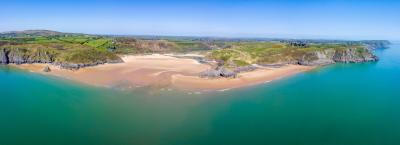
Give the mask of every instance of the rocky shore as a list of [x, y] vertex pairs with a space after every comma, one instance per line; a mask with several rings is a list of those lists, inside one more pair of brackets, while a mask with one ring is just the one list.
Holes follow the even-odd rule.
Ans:
[[4, 48], [0, 48], [0, 64], [28, 64], [37, 63], [50, 64], [54, 65], [59, 66], [64, 69], [76, 70], [81, 68], [94, 66], [107, 63], [121, 63], [124, 61], [121, 59], [108, 59], [98, 60], [94, 62], [81, 63], [77, 63], [65, 62], [56, 61], [55, 56], [55, 54], [44, 52], [39, 51], [35, 52], [29, 52], [25, 49], [14, 49], [12, 50]]
[[54, 65], [59, 66], [64, 69], [75, 70], [77, 70], [81, 68], [97, 66], [98, 65], [107, 64], [105, 63], [109, 64], [118, 63], [123, 63], [123, 62], [122, 58], [121, 60], [111, 60], [99, 61], [91, 63], [67, 63], [57, 62], [53, 63]]
[[319, 51], [310, 53], [305, 55], [295, 63], [302, 65], [313, 66], [325, 65], [337, 63], [356, 63], [373, 61], [377, 61], [378, 57], [373, 54], [370, 49], [364, 48], [346, 48], [348, 49], [340, 50], [328, 49], [323, 51]]
[[50, 63], [54, 62], [54, 56], [51, 54], [45, 53], [39, 52], [41, 51], [36, 52], [31, 55], [27, 55], [26, 52], [26, 50], [22, 49], [15, 49], [12, 51], [9, 49], [4, 48], [0, 48], [0, 64], [7, 64], [12, 63], [16, 64], [33, 63]]

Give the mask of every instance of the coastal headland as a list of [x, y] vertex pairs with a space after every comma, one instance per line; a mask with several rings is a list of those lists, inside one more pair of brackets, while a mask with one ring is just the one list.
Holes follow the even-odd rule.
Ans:
[[154, 87], [159, 88], [170, 87], [185, 90], [223, 90], [254, 85], [268, 82], [309, 70], [319, 66], [337, 63], [358, 63], [370, 61], [377, 61], [378, 59], [373, 53], [373, 49], [384, 48], [391, 42], [383, 40], [349, 41], [335, 40], [304, 40], [282, 39], [243, 39], [184, 37], [153, 37], [92, 35], [60, 32], [44, 30], [31, 30], [27, 31], [19, 31], [0, 33], [0, 64], [8, 64], [34, 72], [56, 76], [91, 85], [129, 89], [140, 87]]

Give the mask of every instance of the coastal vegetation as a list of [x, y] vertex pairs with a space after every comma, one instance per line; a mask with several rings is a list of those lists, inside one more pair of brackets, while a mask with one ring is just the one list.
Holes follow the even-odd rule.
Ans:
[[[286, 43], [276, 42], [241, 42], [237, 43], [229, 43], [227, 48], [223, 49], [216, 50], [211, 52], [209, 56], [210, 58], [225, 61], [224, 65], [230, 67], [243, 66], [251, 64], [305, 64], [305, 62], [312, 62], [320, 60], [326, 58], [332, 59], [332, 64], [335, 60], [341, 62], [356, 62], [360, 59], [365, 59], [365, 61], [369, 61], [369, 57], [373, 57], [370, 51], [365, 46], [358, 44], [351, 45], [345, 44], [308, 44], [307, 47], [296, 47]], [[354, 59], [346, 59], [337, 58], [344, 55], [351, 55], [350, 57]], [[324, 61], [320, 63], [323, 65]]]
[[72, 33], [63, 33], [54, 31], [42, 30], [30, 30], [26, 31], [19, 31], [0, 33], [0, 63], [6, 64], [11, 63], [19, 64], [28, 63], [52, 63], [68, 69], [78, 69], [82, 67], [90, 66], [107, 63], [116, 63], [123, 62], [119, 55], [134, 54], [171, 53], [179, 53], [200, 52], [206, 55], [206, 59], [218, 61], [219, 65], [232, 70], [239, 67], [245, 67], [254, 64], [264, 65], [285, 64], [314, 65], [323, 65], [338, 62], [353, 62], [374, 61], [378, 59], [372, 54], [371, 50], [380, 47], [384, 47], [389, 43], [386, 41], [358, 41], [314, 40], [258, 39], [233, 39], [211, 38], [183, 37], [156, 37], [92, 35]]
[[13, 37], [2, 37], [0, 43], [0, 57], [2, 61], [1, 63], [14, 63], [18, 64], [27, 63], [44, 63], [67, 64], [74, 64], [91, 65], [112, 62], [121, 62], [121, 59], [114, 53], [107, 51], [114, 46], [113, 45], [110, 39], [95, 36], [81, 35], [58, 35], [38, 36], [24, 35], [21, 37], [17, 36]]

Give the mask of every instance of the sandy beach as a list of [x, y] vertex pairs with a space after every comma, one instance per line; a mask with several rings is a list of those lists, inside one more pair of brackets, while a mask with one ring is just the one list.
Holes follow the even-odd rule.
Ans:
[[172, 76], [172, 82], [173, 86], [180, 88], [191, 90], [224, 90], [237, 88], [249, 86], [266, 83], [286, 77], [292, 75], [312, 69], [314, 67], [295, 65], [288, 65], [278, 68], [261, 68], [250, 72], [240, 73], [237, 78], [227, 78], [209, 79], [201, 78], [194, 76], [190, 76], [176, 75]]
[[[312, 69], [313, 67], [294, 65], [289, 65], [278, 68], [270, 68], [264, 67], [250, 72], [240, 73], [237, 78], [227, 78], [209, 79], [197, 77], [199, 73], [211, 68], [211, 66], [207, 64], [202, 64], [195, 60], [191, 59], [174, 57], [170, 55], [164, 55], [152, 54], [154, 55], [132, 56], [123, 56], [122, 58], [125, 63], [113, 64], [108, 64], [85, 68], [80, 69], [75, 71], [62, 69], [56, 66], [45, 64], [32, 64], [12, 65], [17, 67], [38, 73], [57, 76], [79, 82], [92, 85], [107, 87], [136, 88], [146, 86], [159, 88], [170, 87], [178, 89], [187, 90], [208, 91], [229, 89], [255, 85], [275, 80]], [[43, 67], [50, 66], [51, 72], [43, 72]]]

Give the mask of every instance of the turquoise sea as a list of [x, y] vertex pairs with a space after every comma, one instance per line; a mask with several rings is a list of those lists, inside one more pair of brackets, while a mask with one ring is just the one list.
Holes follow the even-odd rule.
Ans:
[[388, 49], [375, 51], [377, 55], [382, 59], [378, 62], [357, 64], [339, 64], [328, 66], [270, 83], [252, 87], [221, 92], [203, 93], [145, 89], [130, 91], [124, 91], [86, 86], [52, 77], [32, 73], [5, 66], [0, 66], [0, 145], [259, 145], [400, 145], [400, 44], [394, 44]]

